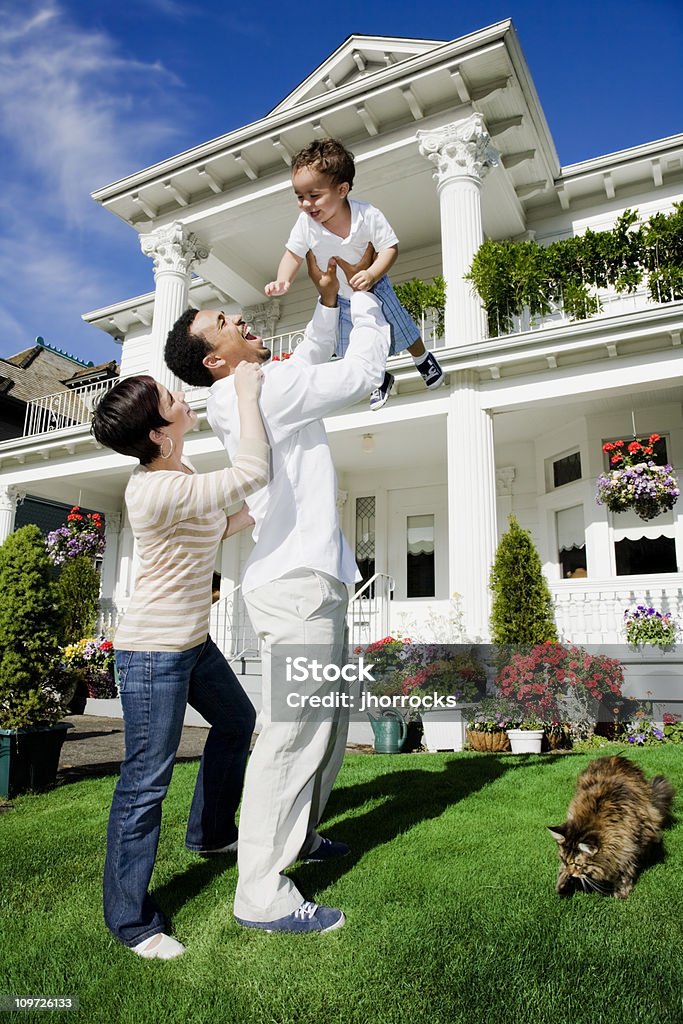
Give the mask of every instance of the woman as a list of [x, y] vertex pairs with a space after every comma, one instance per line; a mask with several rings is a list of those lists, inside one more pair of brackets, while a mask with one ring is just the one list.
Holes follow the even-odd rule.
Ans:
[[224, 658], [208, 636], [212, 573], [220, 541], [253, 522], [245, 509], [226, 519], [225, 509], [267, 484], [269, 477], [269, 450], [258, 406], [262, 375], [257, 365], [242, 362], [234, 373], [243, 438], [233, 468], [197, 476], [182, 457], [184, 436], [197, 420], [181, 392], [173, 393], [146, 375], [123, 379], [100, 401], [93, 417], [93, 434], [103, 445], [140, 460], [125, 490], [126, 509], [137, 543], [139, 570], [132, 600], [114, 638], [125, 731], [125, 755], [110, 812], [104, 880], [104, 911], [106, 924], [115, 937], [141, 957], [171, 959], [184, 953], [184, 946], [168, 935], [165, 918], [148, 893], [159, 837], [162, 802], [168, 789], [188, 701], [211, 724], [198, 774], [186, 834], [186, 847], [198, 853], [224, 852], [237, 844], [235, 820], [255, 717], [254, 709]]

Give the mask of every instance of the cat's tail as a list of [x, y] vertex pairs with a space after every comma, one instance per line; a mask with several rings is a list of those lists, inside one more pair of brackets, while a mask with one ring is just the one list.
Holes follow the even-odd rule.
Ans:
[[675, 793], [675, 789], [665, 776], [659, 775], [652, 780], [651, 785], [652, 801], [655, 806], [662, 814], [666, 818], [670, 817], [672, 803]]

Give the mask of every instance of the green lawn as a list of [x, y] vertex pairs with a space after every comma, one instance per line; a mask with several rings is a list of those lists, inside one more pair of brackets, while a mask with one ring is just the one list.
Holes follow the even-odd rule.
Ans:
[[[553, 893], [558, 863], [555, 844], [543, 826], [562, 821], [578, 772], [599, 752], [522, 758], [473, 754], [348, 756], [331, 800], [325, 834], [351, 842], [352, 855], [335, 864], [300, 866], [294, 873], [305, 894], [345, 910], [347, 926], [327, 936], [270, 936], [239, 929], [230, 913], [237, 869], [232, 859], [205, 861], [183, 850], [184, 820], [197, 767], [193, 764], [177, 765], [167, 803], [153, 888], [159, 901], [173, 917], [173, 932], [189, 947], [185, 957], [171, 963], [140, 961], [109, 937], [101, 920], [100, 892], [105, 830], [114, 777], [72, 784], [43, 795], [20, 799], [0, 817], [0, 994], [79, 996], [79, 1019], [95, 1022], [214, 1022], [300, 1024], [465, 1024], [681, 1024], [683, 1017], [683, 824], [666, 832], [664, 859], [644, 872], [628, 901], [579, 894], [562, 901]], [[683, 795], [683, 751], [671, 746], [630, 752], [648, 774], [667, 773]]]

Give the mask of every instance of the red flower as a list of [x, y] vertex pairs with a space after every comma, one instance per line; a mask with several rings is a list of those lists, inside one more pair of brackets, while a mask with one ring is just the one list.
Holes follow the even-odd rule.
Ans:
[[642, 449], [641, 445], [638, 441], [634, 441], [629, 444], [627, 449], [630, 454], [634, 454]]
[[656, 433], [654, 433], [649, 436], [649, 442], [651, 445], [655, 443], [660, 440], [661, 440], [661, 436]]
[[602, 448], [603, 452], [610, 452], [610, 451], [614, 450], [615, 446], [612, 442], [608, 442], [604, 444]]

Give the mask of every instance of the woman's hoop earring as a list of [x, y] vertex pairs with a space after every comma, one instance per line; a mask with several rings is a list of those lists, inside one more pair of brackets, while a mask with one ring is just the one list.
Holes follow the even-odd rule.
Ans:
[[[164, 435], [164, 439], [160, 446], [160, 455], [164, 460], [168, 460], [173, 454], [175, 447], [174, 443], [173, 438], [168, 435]], [[170, 449], [166, 455], [163, 449], [163, 445], [166, 440], [170, 443]]]

